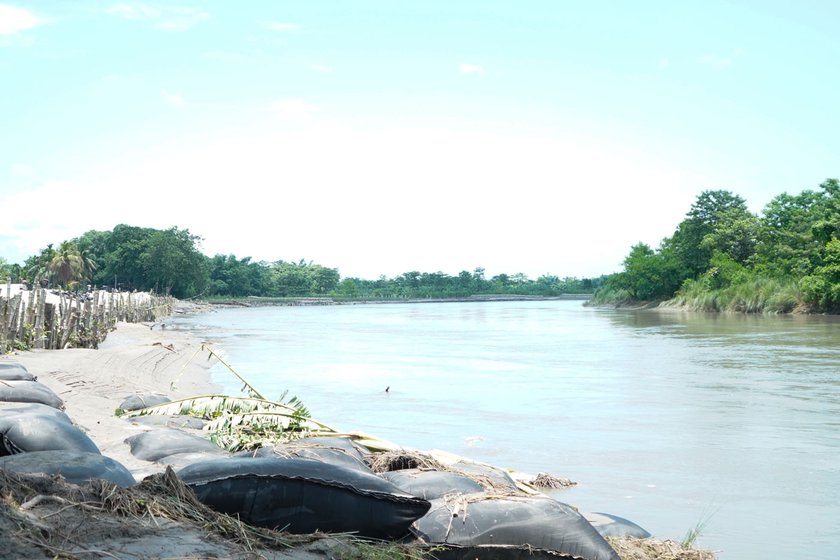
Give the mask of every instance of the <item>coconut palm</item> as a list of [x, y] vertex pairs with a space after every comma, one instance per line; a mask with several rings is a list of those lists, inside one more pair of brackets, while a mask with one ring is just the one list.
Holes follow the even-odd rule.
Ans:
[[75, 284], [82, 278], [83, 260], [79, 253], [77, 246], [73, 242], [65, 241], [60, 246], [53, 257], [49, 262], [47, 266], [54, 279], [58, 281], [63, 287], [68, 288]]
[[81, 279], [92, 282], [94, 272], [97, 268], [97, 263], [93, 260], [91, 251], [87, 248], [79, 250], [79, 254], [81, 267]]
[[40, 253], [27, 259], [25, 264], [27, 273], [27, 277], [31, 280], [33, 288], [42, 285], [46, 286], [53, 276], [49, 266], [56, 255], [56, 252], [51, 243], [44, 249], [42, 249]]

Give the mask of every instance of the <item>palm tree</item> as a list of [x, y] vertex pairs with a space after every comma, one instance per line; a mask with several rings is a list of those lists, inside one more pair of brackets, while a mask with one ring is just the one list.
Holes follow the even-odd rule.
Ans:
[[87, 248], [79, 250], [78, 254], [80, 258], [81, 270], [81, 278], [91, 283], [93, 279], [93, 274], [97, 267], [98, 266], [91, 256], [91, 251]]
[[77, 247], [74, 242], [66, 241], [61, 244], [58, 250], [48, 264], [47, 267], [53, 276], [63, 287], [68, 288], [73, 284], [77, 284], [82, 277], [83, 262]]
[[42, 250], [40, 254], [30, 257], [25, 263], [28, 277], [32, 282], [32, 289], [41, 284], [45, 286], [53, 276], [49, 266], [56, 254], [51, 243], [46, 248]]

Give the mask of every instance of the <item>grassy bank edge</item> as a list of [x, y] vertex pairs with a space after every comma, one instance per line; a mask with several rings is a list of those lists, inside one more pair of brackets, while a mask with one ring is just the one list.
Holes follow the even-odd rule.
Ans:
[[761, 277], [720, 288], [711, 288], [700, 280], [686, 282], [673, 298], [646, 301], [633, 299], [628, 291], [623, 289], [602, 290], [595, 293], [592, 298], [586, 305], [632, 309], [663, 308], [693, 311], [759, 314], [815, 314], [820, 312], [807, 304], [804, 292], [796, 280], [783, 280]]

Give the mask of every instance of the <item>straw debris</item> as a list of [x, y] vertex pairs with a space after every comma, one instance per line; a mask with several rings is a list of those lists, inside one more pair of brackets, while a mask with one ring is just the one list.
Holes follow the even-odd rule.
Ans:
[[578, 483], [566, 478], [557, 477], [548, 473], [539, 472], [533, 480], [529, 481], [530, 485], [536, 488], [553, 489], [562, 489], [572, 487], [577, 485]]
[[4, 551], [13, 557], [28, 558], [58, 557], [63, 558], [132, 558], [157, 557], [164, 552], [175, 557], [210, 557], [250, 558], [263, 557], [270, 551], [285, 551], [316, 544], [326, 536], [319, 533], [308, 535], [294, 535], [248, 525], [233, 517], [215, 512], [199, 502], [191, 490], [168, 468], [166, 472], [151, 476], [136, 486], [126, 489], [103, 480], [95, 480], [84, 486], [69, 485], [60, 478], [35, 475], [19, 475], [0, 470], [0, 530], [9, 544]]
[[607, 541], [619, 555], [622, 560], [715, 560], [715, 554], [711, 551], [686, 548], [672, 540], [641, 539], [630, 537], [607, 537]]
[[369, 467], [376, 473], [380, 473], [410, 469], [424, 469], [442, 471], [448, 470], [445, 465], [427, 454], [414, 451], [402, 450], [390, 451], [375, 454], [371, 457]]

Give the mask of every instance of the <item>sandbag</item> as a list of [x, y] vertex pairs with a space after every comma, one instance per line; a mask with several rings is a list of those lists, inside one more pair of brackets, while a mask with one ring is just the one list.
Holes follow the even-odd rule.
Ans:
[[468, 461], [458, 461], [450, 466], [451, 470], [466, 475], [484, 486], [486, 490], [496, 493], [522, 493], [514, 480], [507, 472], [500, 468], [494, 466], [481, 464]]
[[37, 381], [37, 377], [28, 372], [27, 368], [18, 362], [6, 361], [0, 361], [0, 380], [16, 380]]
[[26, 414], [31, 414], [50, 417], [54, 419], [70, 424], [72, 424], [70, 417], [63, 411], [41, 403], [26, 403], [0, 402], [0, 418], [5, 417], [11, 417]]
[[132, 395], [128, 397], [120, 404], [119, 409], [126, 411], [131, 411], [138, 410], [157, 405], [172, 402], [169, 397], [162, 395], [149, 394], [147, 395]]
[[362, 537], [381, 539], [395, 539], [407, 535], [410, 524], [427, 512], [430, 506], [428, 501], [406, 494], [393, 485], [375, 475], [343, 467], [306, 459], [258, 458], [231, 458], [193, 464], [179, 471], [178, 476], [194, 490], [199, 500], [215, 510], [239, 517], [248, 524], [302, 534], [316, 532], [352, 532]]
[[273, 457], [290, 458], [294, 457], [315, 460], [366, 472], [373, 473], [366, 463], [339, 448], [329, 447], [322, 447], [316, 444], [294, 442], [263, 447], [246, 454], [252, 457]]
[[97, 453], [91, 453], [80, 451], [54, 450], [50, 451], [39, 451], [4, 457], [0, 457], [0, 470], [22, 474], [60, 475], [68, 482], [74, 484], [84, 484], [94, 479], [100, 479], [107, 480], [120, 486], [127, 487], [135, 484], [134, 476], [121, 464], [110, 458]]
[[156, 426], [172, 428], [186, 428], [200, 430], [204, 428], [206, 422], [200, 418], [186, 415], [158, 415], [139, 416], [125, 419], [134, 424], [149, 426]]
[[8, 381], [0, 380], [0, 401], [17, 402], [41, 403], [59, 409], [63, 409], [64, 405], [63, 400], [54, 393], [51, 389], [39, 382], [22, 380], [12, 380]]
[[528, 546], [538, 549], [551, 550], [589, 560], [619, 560], [618, 556], [600, 534], [572, 506], [544, 497], [520, 497], [511, 496], [502, 498], [435, 500], [429, 513], [415, 522], [411, 531], [422, 540], [428, 543], [454, 544], [462, 546], [491, 545]]
[[163, 457], [156, 461], [157, 463], [171, 466], [176, 470], [184, 468], [192, 464], [205, 461], [218, 459], [221, 457], [218, 453], [198, 452], [188, 452], [184, 453], [177, 453]]
[[348, 437], [332, 436], [310, 436], [289, 442], [288, 445], [301, 446], [309, 446], [314, 445], [320, 447], [340, 450], [366, 464], [372, 453], [362, 446], [354, 442], [354, 440]]
[[619, 537], [650, 538], [651, 534], [647, 531], [635, 523], [624, 518], [610, 514], [599, 512], [581, 512], [584, 517], [602, 536]]
[[132, 454], [137, 458], [148, 461], [157, 461], [162, 458], [171, 455], [192, 452], [203, 452], [221, 454], [225, 454], [226, 452], [205, 438], [175, 429], [161, 429], [140, 433], [128, 438], [124, 441], [130, 446]]
[[441, 498], [449, 494], [470, 494], [483, 492], [484, 488], [478, 483], [463, 475], [446, 471], [433, 471], [417, 469], [405, 469], [401, 470], [386, 472], [379, 475], [409, 494], [431, 500]]
[[97, 454], [101, 452], [96, 445], [85, 433], [68, 421], [56, 415], [40, 414], [36, 412], [0, 415], [0, 456], [39, 451], [56, 450], [78, 451]]

